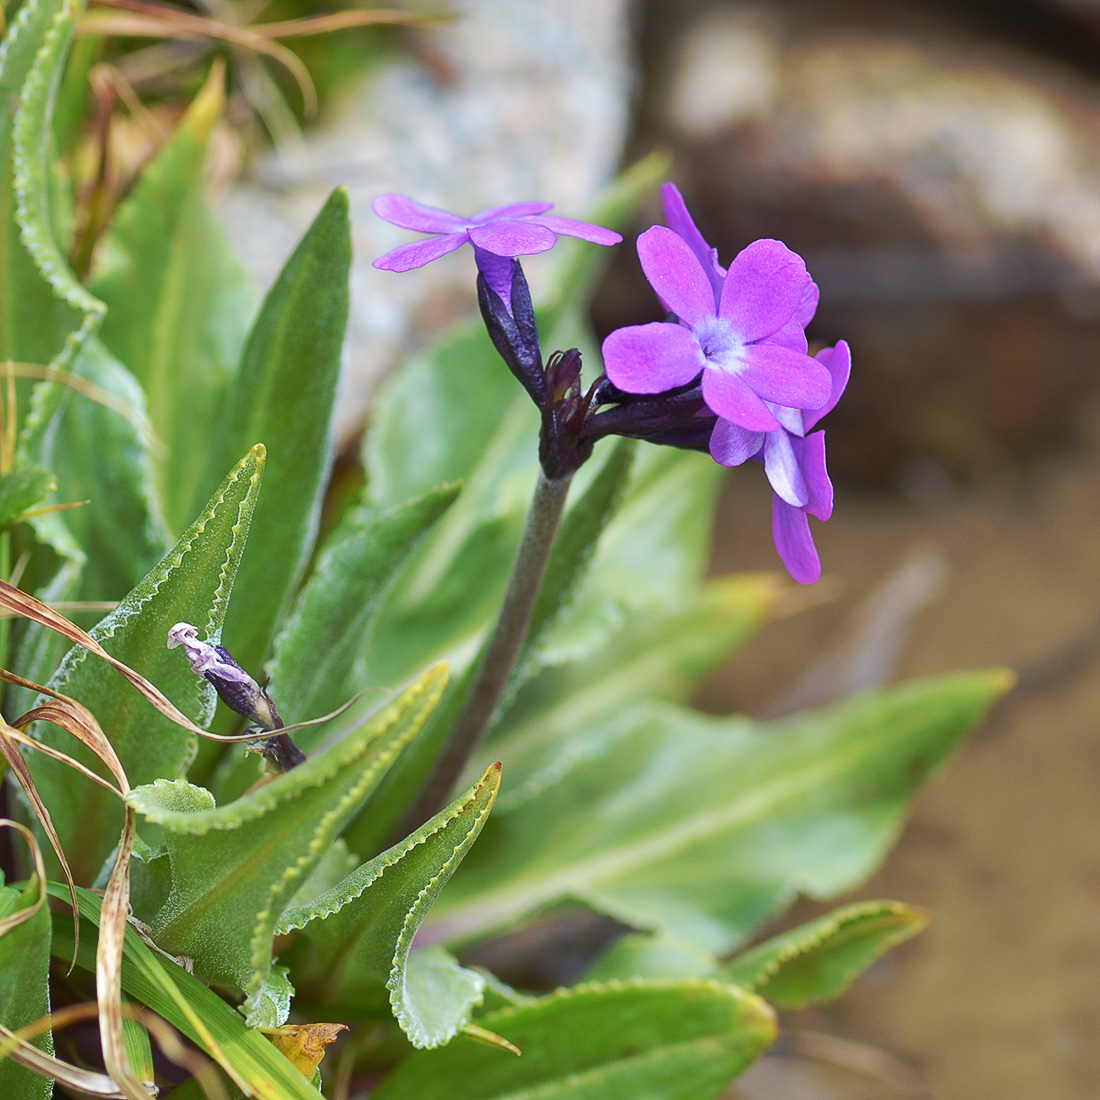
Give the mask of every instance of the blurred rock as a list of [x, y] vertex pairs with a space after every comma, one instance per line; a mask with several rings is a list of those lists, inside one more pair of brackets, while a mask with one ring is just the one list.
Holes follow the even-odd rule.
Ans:
[[[826, 344], [845, 337], [853, 346], [855, 368], [849, 392], [829, 421], [833, 472], [873, 484], [891, 484], [930, 463], [964, 475], [984, 472], [1042, 441], [1065, 436], [1079, 401], [1100, 388], [1100, 99], [1095, 81], [1015, 48], [978, 39], [950, 21], [925, 18], [915, 30], [908, 14], [905, 33], [888, 31], [890, 6], [876, 7], [872, 30], [837, 19], [837, 3], [816, 9], [791, 3], [692, 5], [674, 40], [663, 39], [650, 60], [640, 143], [672, 146], [679, 182], [698, 221], [726, 262], [755, 237], [778, 236], [804, 255], [822, 290], [822, 303], [810, 336]], [[644, 319], [630, 303], [645, 285], [634, 275], [629, 289], [609, 289], [599, 318], [603, 326]], [[673, 9], [655, 0], [658, 23], [671, 28]]]
[[369, 264], [374, 257], [417, 236], [383, 223], [369, 209], [373, 196], [397, 190], [430, 204], [467, 214], [500, 203], [525, 200], [553, 201], [561, 215], [579, 217], [617, 169], [626, 130], [630, 64], [627, 39], [627, 0], [456, 0], [447, 6], [458, 18], [414, 35], [411, 54], [366, 76], [306, 138], [302, 149], [285, 149], [256, 166], [250, 179], [233, 190], [222, 205], [222, 218], [261, 286], [267, 287], [331, 189], [342, 184], [349, 188], [355, 252], [352, 274], [352, 308], [337, 429], [343, 439], [361, 424], [372, 388], [400, 356], [426, 343], [455, 317], [476, 311], [475, 272], [470, 254], [445, 259], [411, 275], [377, 272]]

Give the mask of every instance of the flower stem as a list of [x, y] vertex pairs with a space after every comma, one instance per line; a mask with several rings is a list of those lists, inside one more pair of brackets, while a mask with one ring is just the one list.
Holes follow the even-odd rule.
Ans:
[[550, 480], [540, 469], [538, 480], [499, 615], [478, 671], [446, 743], [406, 821], [409, 830], [419, 827], [445, 805], [453, 786], [484, 737], [504, 694], [525, 642], [532, 614], [562, 515], [572, 475]]

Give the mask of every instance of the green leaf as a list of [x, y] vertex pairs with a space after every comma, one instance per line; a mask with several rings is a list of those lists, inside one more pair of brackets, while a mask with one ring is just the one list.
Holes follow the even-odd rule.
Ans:
[[913, 791], [1012, 682], [1007, 672], [991, 671], [955, 675], [856, 698], [834, 707], [765, 726], [738, 719], [713, 719], [668, 706], [646, 706], [588, 734], [601, 744], [557, 783], [489, 823], [483, 844], [477, 847], [433, 914], [432, 937], [443, 942], [466, 941], [502, 929], [565, 899], [575, 899], [641, 929], [663, 930], [718, 954], [728, 952], [799, 892], [827, 898], [858, 883], [873, 870], [897, 835]]
[[[255, 307], [255, 295], [245, 273], [232, 254], [221, 227], [204, 202], [203, 187], [210, 136], [225, 106], [221, 71], [216, 69], [185, 115], [173, 136], [143, 173], [134, 190], [119, 207], [100, 252], [103, 257], [91, 286], [108, 308], [101, 339], [131, 370], [145, 391], [152, 426], [162, 446], [158, 454], [157, 484], [169, 524], [175, 531], [187, 524], [195, 501], [197, 476], [203, 474], [214, 422], [239, 359]], [[239, 454], [253, 442], [271, 442], [259, 437], [242, 444], [234, 439]]]
[[295, 977], [303, 997], [358, 1012], [379, 1010], [387, 996], [399, 1023], [415, 1046], [428, 1047], [447, 1042], [466, 1021], [471, 1006], [481, 999], [485, 981], [480, 975], [460, 967], [446, 954], [409, 953], [414, 938], [426, 914], [482, 829], [499, 788], [500, 768], [494, 764], [469, 791], [397, 845], [355, 870], [344, 881], [306, 905], [287, 911], [276, 929], [281, 934], [302, 928], [301, 941], [293, 956]]
[[276, 924], [293, 895], [400, 750], [418, 732], [442, 692], [447, 670], [437, 666], [365, 721], [359, 720], [336, 744], [242, 798], [216, 809], [208, 791], [182, 781], [159, 781], [132, 791], [128, 800], [138, 813], [163, 830], [172, 870], [172, 889], [164, 908], [150, 918], [156, 940], [167, 951], [193, 959], [198, 973], [214, 982], [238, 984], [248, 995], [244, 1007], [251, 1023], [257, 1018], [272, 965], [272, 945]]
[[[718, 977], [720, 963], [715, 955], [693, 943], [668, 934], [659, 933], [632, 933], [620, 937], [600, 956], [586, 974], [587, 980], [610, 981], [615, 980], [709, 978]], [[755, 991], [739, 982], [730, 982], [742, 987]]]
[[[75, 17], [84, 6], [71, 0], [26, 0], [0, 42], [0, 358], [69, 366], [82, 342], [96, 329], [104, 308], [77, 283], [54, 241], [49, 203], [53, 191], [49, 179], [52, 151], [50, 116]], [[58, 397], [58, 387], [48, 387]]]
[[[259, 1100], [317, 1100], [318, 1092], [258, 1030], [248, 1027], [241, 1015], [199, 980], [153, 951], [130, 925], [125, 929], [122, 980], [124, 993], [147, 1006], [178, 1029], [232, 1075], [245, 1090]], [[95, 970], [95, 935], [91, 925], [98, 923], [102, 899], [86, 889], [77, 888], [83, 925], [77, 963], [87, 971]], [[72, 918], [66, 913], [55, 915], [53, 951], [56, 957], [67, 962], [73, 954]], [[51, 886], [51, 895], [66, 901], [69, 895], [63, 886]]]
[[[208, 506], [161, 561], [91, 633], [115, 656], [155, 683], [187, 715], [201, 724], [213, 715], [214, 693], [208, 682], [194, 675], [186, 661], [166, 648], [167, 630], [178, 621], [195, 622], [209, 641], [217, 643], [263, 473], [264, 449], [257, 446], [228, 475]], [[147, 783], [159, 777], [182, 775], [194, 754], [194, 736], [154, 710], [115, 670], [81, 647], [72, 648], [49, 685], [76, 698], [92, 712], [108, 734], [132, 785]], [[68, 859], [78, 879], [90, 882], [117, 841], [124, 817], [118, 799], [67, 766], [38, 753], [28, 760], [36, 783], [51, 810]], [[94, 758], [68, 736], [48, 725], [40, 734], [41, 739], [93, 765]]]
[[131, 410], [130, 418], [78, 392], [66, 392], [55, 410], [49, 431], [29, 441], [25, 451], [30, 459], [56, 472], [60, 502], [87, 502], [79, 507], [35, 517], [31, 522], [39, 539], [54, 547], [71, 546], [68, 557], [83, 561], [83, 576], [76, 598], [91, 600], [119, 600], [150, 571], [171, 546], [153, 483], [153, 469], [147, 446], [147, 433], [138, 429], [145, 422], [144, 395], [132, 376], [95, 337], [86, 342], [74, 367], [74, 374], [105, 391]]
[[783, 1006], [798, 1007], [831, 999], [845, 991], [849, 985], [886, 951], [919, 933], [927, 925], [928, 913], [899, 903], [888, 901], [863, 901], [844, 907], [813, 921], [775, 936], [741, 954], [721, 969], [720, 978], [758, 993], [769, 1001]]
[[257, 669], [268, 655], [275, 628], [294, 591], [312, 551], [333, 454], [331, 419], [349, 303], [348, 276], [351, 256], [347, 191], [334, 191], [270, 289], [249, 336], [238, 375], [226, 398], [221, 424], [212, 442], [209, 473], [225, 468], [226, 459], [259, 441], [268, 447], [267, 490], [254, 515], [252, 539], [241, 568], [237, 599], [229, 614], [226, 631], [233, 640], [233, 653], [243, 667]]
[[[0, 1023], [13, 1031], [50, 1013], [49, 976], [51, 925], [48, 907], [40, 902], [43, 884], [35, 877], [22, 888], [11, 886], [0, 887], [0, 921], [38, 905], [37, 912], [0, 936]], [[47, 1100], [52, 1094], [52, 1082], [8, 1058], [0, 1061], [0, 1094], [19, 1100]], [[52, 1034], [48, 1032], [32, 1041], [44, 1052], [53, 1054]]]
[[[396, 574], [420, 540], [458, 496], [459, 485], [443, 485], [380, 514], [361, 508], [353, 509], [327, 541], [294, 610], [277, 639], [271, 671], [272, 690], [277, 692], [282, 715], [289, 722], [304, 721], [339, 706], [360, 687], [354, 670], [361, 662], [381, 603]], [[304, 748], [319, 736], [303, 729], [297, 738]]]
[[402, 1063], [372, 1092], [372, 1100], [503, 1100], [527, 1096], [553, 1100], [711, 1100], [756, 1059], [775, 1037], [774, 1016], [763, 1001], [737, 988], [706, 981], [584, 985], [480, 1018], [477, 1025], [504, 1037], [522, 1051], [522, 1058], [468, 1042], [456, 1042], [438, 1050], [418, 1052]]
[[9, 527], [20, 520], [24, 513], [41, 504], [49, 494], [57, 488], [57, 478], [51, 471], [40, 467], [23, 465], [16, 467], [0, 477], [0, 528]]
[[672, 607], [646, 607], [627, 614], [609, 640], [590, 656], [583, 646], [578, 660], [544, 670], [538, 679], [523, 689], [491, 734], [486, 751], [504, 764], [510, 783], [498, 803], [498, 812], [510, 810], [568, 773], [577, 760], [600, 750], [600, 739], [592, 734], [624, 709], [646, 697], [685, 702], [701, 678], [758, 631], [772, 613], [778, 588], [775, 576], [747, 574], [710, 580]]

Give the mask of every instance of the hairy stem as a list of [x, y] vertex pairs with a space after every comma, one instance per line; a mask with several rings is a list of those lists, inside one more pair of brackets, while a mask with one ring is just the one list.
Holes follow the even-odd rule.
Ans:
[[541, 470], [498, 618], [472, 686], [445, 745], [405, 823], [408, 832], [420, 826], [445, 805], [453, 786], [484, 737], [504, 694], [525, 642], [531, 617], [562, 515], [572, 475], [550, 480]]

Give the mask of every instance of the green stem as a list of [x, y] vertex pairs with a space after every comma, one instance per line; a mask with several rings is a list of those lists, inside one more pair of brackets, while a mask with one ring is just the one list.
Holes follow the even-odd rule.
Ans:
[[453, 786], [482, 740], [497, 710], [523, 648], [532, 614], [562, 515], [572, 475], [550, 480], [541, 470], [497, 622], [466, 700], [406, 822], [407, 831], [417, 828], [445, 805]]

